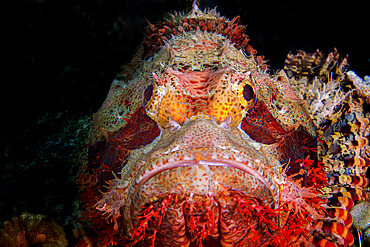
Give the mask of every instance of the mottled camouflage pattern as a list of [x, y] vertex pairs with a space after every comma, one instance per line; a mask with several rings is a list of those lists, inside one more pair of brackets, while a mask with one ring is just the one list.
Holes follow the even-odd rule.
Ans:
[[[304, 78], [298, 69], [312, 63], [309, 55], [303, 58], [306, 63], [297, 65], [298, 58], [291, 55], [287, 61], [286, 74], [283, 70], [271, 76], [264, 61], [248, 43], [248, 38], [244, 33], [244, 27], [238, 24], [238, 18], [228, 20], [212, 10], [201, 12], [194, 3], [191, 13], [171, 15], [163, 24], [156, 26], [149, 24], [148, 32], [136, 57], [117, 80], [113, 82], [107, 98], [98, 112], [93, 115], [94, 126], [91, 135], [89, 150], [89, 163], [81, 179], [82, 199], [86, 204], [86, 213], [98, 234], [97, 245], [103, 246], [111, 244], [149, 246], [303, 246], [313, 245], [326, 246], [353, 246], [354, 240], [350, 230], [353, 224], [344, 224], [341, 215], [349, 216], [347, 207], [342, 204], [335, 208], [330, 200], [338, 186], [347, 192], [351, 186], [341, 185], [342, 174], [332, 173], [335, 163], [330, 163], [328, 153], [339, 152], [339, 144], [330, 148], [337, 139], [332, 136], [342, 131], [338, 125], [355, 125], [359, 122], [363, 122], [361, 135], [362, 145], [367, 146], [367, 123], [359, 113], [355, 118], [346, 117], [341, 124], [334, 125], [345, 113], [341, 110], [333, 111], [329, 130], [323, 125], [315, 125], [309, 112], [308, 103], [299, 87]], [[351, 171], [355, 171], [360, 166], [364, 167], [358, 177], [367, 181], [365, 176], [368, 160], [366, 154], [358, 154], [362, 166], [353, 161]], [[320, 75], [326, 78], [330, 71], [330, 60], [323, 60], [318, 66], [324, 70]], [[317, 126], [320, 136], [319, 163], [317, 157]], [[345, 185], [359, 185], [352, 180]], [[344, 64], [339, 75], [344, 77]], [[365, 192], [359, 200], [368, 198]], [[366, 183], [358, 186], [368, 187]]]

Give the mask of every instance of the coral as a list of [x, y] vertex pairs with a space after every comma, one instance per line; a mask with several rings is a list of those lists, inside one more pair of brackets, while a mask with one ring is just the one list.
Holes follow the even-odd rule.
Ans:
[[351, 208], [350, 213], [352, 215], [353, 221], [353, 225], [357, 228], [363, 231], [369, 230], [370, 228], [370, 202], [366, 201], [360, 201], [358, 204]]
[[308, 81], [307, 78], [297, 80], [292, 80], [292, 85], [299, 93], [302, 98], [307, 101], [308, 109], [316, 125], [320, 125], [324, 120], [333, 115], [337, 107], [341, 105], [351, 92], [343, 92], [340, 88], [342, 81], [338, 79], [330, 79], [326, 82], [317, 78], [312, 81]]
[[348, 79], [352, 82], [356, 90], [356, 93], [361, 97], [368, 103], [370, 103], [370, 76], [365, 76], [364, 79], [362, 79], [358, 76], [356, 75], [354, 71], [351, 71], [347, 72]]
[[52, 247], [64, 247], [68, 245], [68, 243], [63, 228], [52, 220], [43, 215], [35, 215], [27, 213], [24, 213], [19, 216], [15, 217], [11, 220], [5, 222], [3, 227], [0, 232], [0, 247], [27, 247], [31, 246]]
[[[343, 69], [343, 62], [329, 70], [325, 73], [312, 73], [311, 65], [318, 53], [310, 54], [299, 52], [298, 55], [289, 55], [286, 68], [292, 75], [295, 73], [301, 75], [303, 70], [295, 65], [309, 64], [308, 72], [304, 76], [297, 76], [291, 80], [293, 87], [301, 97], [307, 101], [309, 111], [317, 126], [318, 140], [318, 157], [322, 167], [322, 171], [328, 179], [326, 185], [320, 189], [322, 198], [326, 198], [328, 202], [323, 205], [326, 209], [327, 215], [318, 219], [318, 223], [310, 233], [313, 237], [312, 241], [319, 245], [352, 246], [354, 242], [352, 223], [358, 222], [360, 217], [358, 213], [349, 213], [354, 205], [362, 200], [367, 202], [369, 197], [366, 189], [369, 183], [366, 173], [369, 163], [369, 119], [365, 116], [364, 101], [369, 102], [369, 76], [362, 80], [352, 71], [347, 72]], [[365, 236], [369, 231], [363, 223], [360, 228]], [[312, 67], [320, 71], [320, 67]]]

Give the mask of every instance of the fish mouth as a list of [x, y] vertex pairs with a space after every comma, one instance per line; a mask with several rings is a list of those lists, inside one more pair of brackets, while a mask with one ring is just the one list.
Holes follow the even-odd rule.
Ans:
[[[151, 226], [154, 228], [163, 230], [162, 238], [169, 238], [164, 241], [175, 241], [172, 246], [186, 246], [183, 242], [195, 240], [198, 236], [191, 236], [191, 228], [188, 224], [194, 217], [193, 212], [199, 211], [198, 220], [202, 217], [218, 219], [210, 225], [217, 225], [213, 227], [208, 227], [207, 233], [202, 234], [217, 240], [221, 234], [226, 244], [228, 235], [232, 234], [228, 226], [242, 223], [235, 207], [240, 207], [240, 200], [247, 202], [251, 205], [272, 208], [278, 208], [279, 191], [271, 171], [265, 170], [267, 165], [258, 159], [252, 159], [247, 153], [217, 148], [208, 149], [202, 148], [193, 148], [195, 149], [179, 150], [166, 154], [147, 164], [141, 169], [142, 173], [138, 174], [128, 193], [128, 202], [125, 215], [130, 215], [129, 223], [133, 232], [143, 218], [143, 211], [148, 207], [153, 209], [164, 205], [163, 201], [167, 202], [165, 210], [166, 218], [161, 220], [162, 226]], [[257, 224], [257, 220], [244, 225], [248, 227]], [[168, 233], [168, 229], [176, 229], [173, 233]], [[191, 212], [185, 210], [192, 207]], [[225, 216], [225, 212], [229, 212], [229, 216]], [[237, 236], [232, 236], [233, 242]], [[191, 155], [185, 156], [184, 152]], [[204, 218], [202, 222], [208, 222]], [[180, 235], [182, 241], [178, 240]]]

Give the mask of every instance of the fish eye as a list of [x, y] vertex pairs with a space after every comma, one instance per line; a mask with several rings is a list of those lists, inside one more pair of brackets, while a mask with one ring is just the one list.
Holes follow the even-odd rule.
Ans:
[[255, 104], [257, 100], [257, 92], [256, 87], [252, 80], [249, 78], [242, 81], [234, 88], [234, 92], [237, 96], [242, 107], [248, 109], [252, 108]]
[[142, 93], [142, 104], [143, 108], [146, 108], [149, 104], [153, 97], [154, 87], [153, 82], [151, 81], [149, 81], [146, 85]]
[[249, 102], [250, 101], [254, 99], [254, 94], [255, 94], [254, 90], [252, 86], [248, 84], [245, 84], [243, 90], [243, 96], [245, 100]]

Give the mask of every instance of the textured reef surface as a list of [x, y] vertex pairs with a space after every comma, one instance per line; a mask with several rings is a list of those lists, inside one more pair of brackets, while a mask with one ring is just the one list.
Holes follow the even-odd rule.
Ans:
[[[68, 119], [58, 133], [45, 139], [46, 147], [39, 150], [40, 157], [31, 165], [32, 169], [60, 159], [62, 175], [68, 177], [66, 185], [71, 186], [63, 197], [71, 200], [69, 207], [54, 209], [62, 215], [68, 238], [60, 226], [45, 216], [26, 213], [5, 222], [0, 233], [0, 246], [160, 246], [359, 246], [369, 244], [370, 229], [369, 179], [366, 175], [369, 164], [369, 121], [367, 110], [370, 98], [370, 77], [361, 78], [352, 71], [348, 71], [347, 56], [341, 56], [337, 50], [326, 54], [320, 51], [289, 53], [283, 69], [272, 74], [266, 61], [250, 44], [243, 25], [239, 24], [239, 16], [229, 20], [214, 9], [200, 10], [195, 2], [190, 12], [169, 14], [163, 22], [156, 25], [149, 23], [145, 37], [136, 55], [112, 84], [107, 97], [98, 112], [90, 118], [73, 118], [60, 114], [55, 119]], [[50, 122], [45, 119], [40, 125]]]

